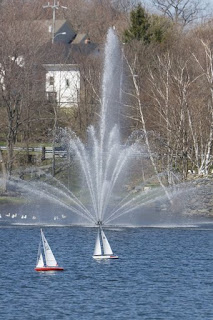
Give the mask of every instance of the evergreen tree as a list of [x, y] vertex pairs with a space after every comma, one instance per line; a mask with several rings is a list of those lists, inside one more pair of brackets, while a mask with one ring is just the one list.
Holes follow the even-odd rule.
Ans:
[[165, 40], [169, 38], [174, 30], [172, 22], [167, 18], [162, 16], [156, 15], [151, 15], [150, 17], [149, 15], [150, 26], [149, 30], [150, 42], [161, 43]]
[[159, 43], [163, 42], [166, 38], [170, 31], [172, 31], [172, 25], [170, 21], [166, 18], [162, 16], [148, 14], [143, 7], [139, 4], [135, 9], [131, 11], [130, 16], [130, 27], [124, 31], [123, 37], [123, 41], [126, 43], [134, 40], [143, 41], [144, 44], [148, 44], [152, 42]]
[[128, 42], [135, 39], [136, 40], [141, 40], [145, 42], [143, 43], [149, 43], [150, 41], [149, 29], [150, 27], [149, 19], [148, 15], [143, 7], [139, 4], [136, 8], [136, 9], [131, 11], [130, 16], [130, 20], [131, 24], [129, 28], [130, 29], [125, 30], [124, 33], [124, 42]]

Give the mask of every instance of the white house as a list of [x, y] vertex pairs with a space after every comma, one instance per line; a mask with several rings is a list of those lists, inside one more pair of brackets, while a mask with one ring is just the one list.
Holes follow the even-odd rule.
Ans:
[[[44, 67], [46, 72], [46, 82], [45, 89], [47, 100], [50, 102], [56, 102], [59, 107], [66, 108], [78, 106], [80, 99], [80, 78], [79, 63], [81, 63], [84, 57], [84, 62], [88, 56], [98, 53], [97, 46], [96, 44], [92, 43], [86, 34], [76, 34], [70, 23], [64, 20], [55, 20], [55, 37], [54, 44], [49, 49], [45, 57]], [[47, 33], [48, 20], [43, 22], [44, 29]]]
[[80, 101], [80, 73], [77, 65], [71, 64], [45, 64], [44, 66], [46, 70], [46, 90], [47, 100], [51, 102], [56, 102], [58, 106], [65, 108], [70, 107], [77, 106]]
[[[55, 20], [54, 25], [54, 35], [52, 31], [53, 24], [52, 20], [35, 20], [30, 22], [30, 26], [37, 30], [41, 40], [40, 50], [37, 55], [43, 58], [39, 62], [44, 68], [44, 74], [42, 74], [42, 81], [41, 86], [45, 86], [42, 91], [49, 102], [56, 102], [59, 107], [68, 108], [79, 105], [80, 99], [80, 74], [79, 65], [91, 55], [96, 55], [98, 51], [96, 44], [92, 43], [86, 34], [80, 34], [75, 31], [69, 21], [65, 20]], [[21, 51], [15, 61], [19, 67], [24, 67], [25, 63], [25, 53]], [[19, 24], [23, 31], [29, 26], [29, 21], [20, 21]], [[4, 75], [2, 72], [0, 64], [0, 86], [3, 82]], [[15, 57], [10, 59], [14, 61]]]

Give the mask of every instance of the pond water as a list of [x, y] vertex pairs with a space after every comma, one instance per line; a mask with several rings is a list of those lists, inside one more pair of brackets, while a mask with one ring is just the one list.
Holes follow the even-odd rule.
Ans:
[[83, 319], [87, 320], [98, 319], [145, 319], [149, 320], [160, 319], [166, 320], [175, 319], [194, 320], [213, 319], [213, 310], [212, 306], [213, 296], [213, 227], [208, 225], [194, 228], [124, 228], [104, 229], [115, 254], [119, 255], [119, 259], [105, 262], [96, 262], [92, 257], [97, 232], [96, 228], [64, 227], [47, 227], [43, 229], [47, 239], [60, 265], [65, 268], [65, 272], [47, 273], [39, 273], [34, 270], [41, 230], [37, 227], [0, 227], [0, 311], [1, 319], [7, 320], [18, 319], [52, 319]]

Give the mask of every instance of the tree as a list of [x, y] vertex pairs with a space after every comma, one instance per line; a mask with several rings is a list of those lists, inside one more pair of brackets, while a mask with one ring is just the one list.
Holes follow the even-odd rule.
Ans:
[[150, 43], [150, 23], [148, 14], [143, 7], [139, 4], [136, 8], [137, 9], [132, 10], [130, 14], [130, 25], [129, 29], [125, 30], [123, 38], [124, 38], [124, 42], [127, 42], [133, 40], [142, 40], [145, 44]]
[[147, 13], [143, 7], [139, 4], [135, 9], [131, 11], [130, 16], [130, 24], [129, 28], [124, 31], [123, 39], [125, 43], [134, 40], [141, 41], [145, 44], [156, 43], [161, 43], [166, 40], [169, 35], [172, 31], [172, 24], [167, 18], [153, 14], [151, 15]]
[[72, 0], [72, 5], [70, 0], [64, 0], [63, 5], [67, 6], [67, 10], [64, 10], [65, 17], [70, 21], [76, 31], [80, 33], [86, 33], [90, 36], [92, 40], [98, 43], [104, 43], [107, 30], [113, 25], [117, 27], [121, 22], [125, 15], [123, 12], [119, 11], [117, 7], [113, 5], [111, 1], [107, 0], [95, 0], [91, 1], [79, 0]]
[[199, 85], [203, 85], [203, 94], [206, 94], [202, 101], [199, 112], [194, 112], [189, 113], [189, 123], [192, 136], [193, 140], [194, 150], [194, 163], [198, 169], [198, 173], [206, 175], [208, 174], [211, 163], [211, 156], [213, 145], [213, 54], [212, 45], [211, 41], [201, 39], [198, 43], [200, 50], [197, 50], [197, 53], [193, 52], [193, 56], [202, 75]]
[[198, 18], [200, 12], [204, 11], [205, 5], [199, 0], [152, 0], [153, 4], [166, 16], [168, 17], [176, 24], [180, 23], [184, 25], [184, 26], [188, 24]]
[[149, 17], [150, 23], [150, 31], [149, 29], [150, 37], [150, 42], [155, 43], [166, 43], [171, 40], [172, 36], [174, 39], [174, 35], [175, 29], [171, 22], [167, 17], [165, 17], [153, 14]]
[[97, 106], [100, 105], [100, 95], [99, 97], [100, 88], [101, 66], [102, 56], [97, 45], [93, 43], [87, 43], [73, 48], [71, 47], [70, 55], [74, 64], [78, 65], [80, 76], [80, 88], [78, 106], [72, 110], [72, 119], [70, 125], [77, 134], [83, 138], [85, 138], [87, 129], [91, 124], [95, 122], [98, 117], [98, 110]]
[[[128, 61], [129, 60], [126, 60], [129, 68], [132, 79], [134, 89], [134, 93], [132, 95], [134, 98], [136, 103], [136, 107], [139, 113], [139, 120], [141, 124], [141, 128], [142, 128], [144, 135], [144, 139], [149, 155], [155, 173], [159, 183], [163, 189], [169, 201], [170, 200], [171, 202], [171, 198], [166, 188], [162, 178], [159, 174], [159, 172], [157, 164], [155, 158], [153, 154], [153, 150], [152, 150], [148, 132], [145, 115], [143, 101], [142, 103], [141, 94], [140, 82], [135, 75], [135, 65], [131, 66]], [[137, 58], [135, 55], [135, 60], [136, 62]]]
[[13, 8], [4, 7], [1, 17], [0, 22], [2, 32], [0, 34], [0, 45], [1, 49], [0, 58], [1, 63], [0, 68], [0, 106], [1, 114], [4, 114], [3, 124], [5, 129], [4, 133], [7, 146], [7, 156], [5, 158], [8, 177], [11, 175], [15, 158], [14, 147], [21, 133], [21, 129], [29, 128], [29, 121], [39, 121], [35, 116], [35, 111], [34, 107], [42, 107], [41, 100], [45, 98], [44, 91], [38, 90], [41, 85], [40, 81], [43, 81], [36, 74], [40, 72], [39, 67], [41, 56], [39, 51], [42, 46], [40, 30], [35, 28], [32, 22], [28, 21], [21, 21], [17, 19]]
[[[139, 43], [134, 43], [134, 52], [130, 49], [130, 53], [125, 50], [133, 82], [133, 87], [129, 86], [131, 97], [132, 95], [131, 108], [132, 112], [127, 116], [131, 118], [135, 129], [138, 130], [142, 129], [145, 133], [145, 141], [151, 154], [157, 154], [159, 158], [151, 158], [154, 167], [156, 172], [167, 172], [168, 183], [173, 184], [176, 173], [181, 174], [183, 180], [187, 178], [189, 169], [194, 170], [199, 174], [208, 175], [212, 162], [211, 158], [213, 141], [212, 85], [213, 81], [212, 77], [213, 63], [212, 42], [213, 44], [212, 29], [207, 31], [205, 26], [200, 32], [191, 31], [182, 35], [176, 40], [178, 46], [171, 42], [166, 51], [154, 46], [139, 46]], [[125, 49], [131, 46], [125, 45]]]

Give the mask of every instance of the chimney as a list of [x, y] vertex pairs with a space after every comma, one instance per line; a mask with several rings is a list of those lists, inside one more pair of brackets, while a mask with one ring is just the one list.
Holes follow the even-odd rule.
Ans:
[[85, 40], [85, 44], [89, 44], [90, 42], [90, 38], [86, 38]]

